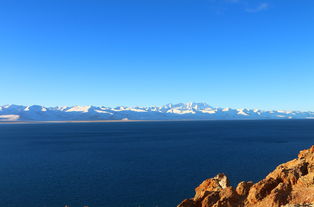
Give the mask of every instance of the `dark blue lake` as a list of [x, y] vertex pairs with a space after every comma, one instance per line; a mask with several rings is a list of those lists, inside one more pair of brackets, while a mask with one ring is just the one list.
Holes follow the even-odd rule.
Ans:
[[175, 207], [182, 199], [194, 196], [194, 188], [206, 178], [212, 177], [221, 172], [226, 173], [234, 184], [242, 180], [251, 180], [256, 181], [264, 177], [279, 164], [294, 158], [301, 149], [309, 148], [314, 142], [314, 120], [270, 120], [266, 121], [202, 121], [156, 122], [103, 123], [31, 124], [24, 124], [0, 125], [0, 206], [11, 207], [62, 207], [67, 204], [73, 207], [82, 207], [86, 205], [93, 207]]

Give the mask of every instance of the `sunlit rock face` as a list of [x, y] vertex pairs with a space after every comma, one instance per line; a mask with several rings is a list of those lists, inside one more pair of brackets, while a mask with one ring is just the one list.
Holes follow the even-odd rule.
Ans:
[[254, 184], [253, 182], [240, 182], [235, 189], [231, 185], [230, 187], [228, 178], [223, 174], [219, 174], [215, 177], [206, 180], [195, 189], [195, 194], [194, 198], [184, 200], [176, 207], [289, 207], [314, 206], [314, 145], [311, 148], [300, 152], [297, 158], [286, 163], [279, 165], [274, 171], [269, 174], [262, 180]]

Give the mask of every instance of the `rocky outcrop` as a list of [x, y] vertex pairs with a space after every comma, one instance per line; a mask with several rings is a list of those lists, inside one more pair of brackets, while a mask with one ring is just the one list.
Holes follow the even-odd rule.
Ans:
[[304, 150], [299, 153], [298, 158], [280, 165], [264, 179], [254, 184], [253, 182], [240, 182], [235, 189], [230, 185], [227, 176], [223, 174], [219, 174], [215, 177], [206, 180], [195, 189], [195, 194], [194, 198], [184, 200], [183, 202], [176, 207], [289, 207], [314, 206], [314, 145], [310, 149]]

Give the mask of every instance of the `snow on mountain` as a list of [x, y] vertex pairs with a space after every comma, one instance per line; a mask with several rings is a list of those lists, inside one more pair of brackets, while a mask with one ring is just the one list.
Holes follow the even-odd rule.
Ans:
[[0, 121], [16, 121], [20, 118], [19, 117], [18, 115], [0, 115]]
[[91, 106], [76, 106], [72, 107], [66, 110], [66, 112], [81, 112], [85, 113], [89, 112], [89, 110], [93, 107]]
[[314, 119], [314, 112], [286, 111], [279, 110], [277, 111], [266, 111], [255, 109], [242, 109], [220, 108], [216, 108], [204, 103], [180, 103], [178, 104], [168, 104], [160, 107], [156, 106], [146, 107], [128, 107], [122, 106], [113, 108], [102, 106], [74, 106], [70, 107], [66, 106], [58, 107], [47, 107], [36, 105], [29, 106], [13, 105], [8, 105], [0, 106], [0, 121], [58, 121], [81, 120], [224, 120], [247, 119]]

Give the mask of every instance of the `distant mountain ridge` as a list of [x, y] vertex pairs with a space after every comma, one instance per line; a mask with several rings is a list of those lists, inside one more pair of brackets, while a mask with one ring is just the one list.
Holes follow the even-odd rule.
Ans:
[[50, 107], [46, 107], [38, 105], [27, 106], [17, 105], [8, 105], [0, 106], [0, 121], [61, 121], [100, 120], [227, 120], [256, 119], [314, 119], [314, 112], [289, 111], [275, 110], [269, 111], [254, 109], [242, 109], [220, 108], [216, 108], [204, 103], [181, 103], [177, 104], [169, 104], [159, 107], [155, 106], [145, 107], [128, 107], [122, 106], [116, 107], [94, 106], [76, 106]]

